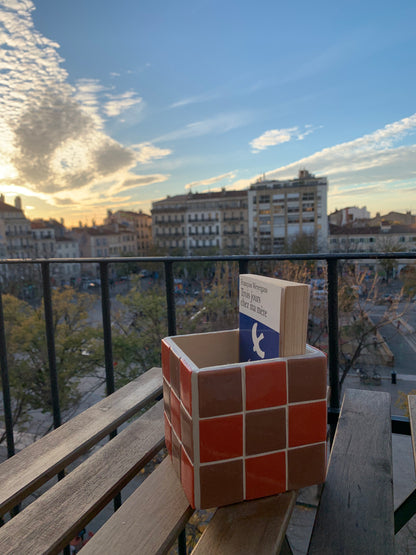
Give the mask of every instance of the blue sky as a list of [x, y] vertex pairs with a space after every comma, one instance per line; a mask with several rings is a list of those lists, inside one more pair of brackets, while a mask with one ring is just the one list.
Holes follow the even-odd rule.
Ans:
[[292, 178], [304, 167], [317, 175], [327, 175], [329, 183], [328, 205], [330, 210], [350, 205], [366, 206], [372, 212], [416, 210], [416, 104], [415, 100], [416, 2], [330, 1], [277, 1], [155, 0], [151, 1], [124, 0], [0, 0], [0, 32], [3, 54], [0, 60], [0, 188], [9, 203], [19, 193], [28, 217], [63, 217], [66, 223], [101, 221], [107, 209], [150, 210], [152, 201], [188, 191], [245, 188], [263, 174], [270, 178]]

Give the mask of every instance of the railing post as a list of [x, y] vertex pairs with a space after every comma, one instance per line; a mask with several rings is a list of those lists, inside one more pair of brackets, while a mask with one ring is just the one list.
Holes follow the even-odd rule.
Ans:
[[12, 457], [15, 453], [15, 449], [13, 429], [13, 422], [10, 391], [7, 355], [6, 347], [5, 328], [2, 297], [2, 292], [0, 288], [0, 360], [1, 374], [3, 401], [4, 415], [8, 458]]
[[109, 282], [108, 275], [108, 263], [104, 262], [100, 262], [99, 265], [100, 270], [101, 292], [102, 319], [103, 323], [104, 352], [105, 360], [106, 386], [106, 394], [109, 395], [115, 392], [115, 388], [114, 371], [112, 345], [111, 317], [110, 306]]
[[338, 274], [337, 259], [327, 259], [328, 271], [328, 351], [329, 373], [329, 380], [331, 391], [330, 407], [334, 409], [338, 409], [340, 405], [339, 366], [338, 322]]
[[174, 294], [173, 261], [164, 261], [165, 273], [166, 294], [168, 317], [168, 335], [171, 336], [176, 335], [176, 314]]
[[49, 266], [49, 262], [41, 262], [42, 277], [44, 308], [47, 344], [49, 365], [50, 379], [53, 413], [54, 428], [58, 428], [61, 424], [61, 418], [58, 381], [56, 363], [56, 359], [54, 331], [52, 305]]
[[248, 260], [246, 259], [240, 259], [239, 262], [239, 274], [247, 274], [248, 272]]
[[[108, 262], [100, 262], [99, 265], [100, 272], [101, 294], [102, 317], [103, 325], [104, 351], [105, 364], [106, 382], [106, 394], [111, 395], [115, 390], [114, 368], [112, 346], [111, 316], [110, 303], [109, 283], [108, 272]], [[113, 500], [114, 511], [118, 510], [122, 505], [121, 493], [118, 493]], [[109, 434], [110, 440], [118, 434], [116, 429]]]

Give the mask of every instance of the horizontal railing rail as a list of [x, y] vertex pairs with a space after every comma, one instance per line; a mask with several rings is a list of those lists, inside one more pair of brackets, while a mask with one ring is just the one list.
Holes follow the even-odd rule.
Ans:
[[[325, 263], [327, 267], [328, 327], [328, 351], [329, 383], [331, 388], [330, 411], [330, 420], [335, 422], [340, 403], [338, 325], [338, 279], [339, 273], [338, 262], [352, 260], [416, 260], [416, 252], [353, 253], [276, 254], [258, 255], [238, 255], [135, 257], [46, 258], [32, 259], [0, 259], [0, 268], [5, 265], [30, 265], [39, 267], [41, 272], [49, 366], [54, 428], [61, 424], [58, 384], [58, 370], [56, 362], [53, 328], [53, 315], [50, 267], [57, 264], [97, 264], [99, 268], [103, 334], [104, 338], [104, 360], [107, 394], [114, 392], [115, 386], [112, 345], [109, 264], [161, 264], [164, 269], [168, 324], [168, 335], [176, 335], [176, 313], [174, 281], [175, 277], [174, 267], [179, 264], [197, 262], [221, 262], [238, 264], [239, 273], [248, 273], [250, 262], [315, 261]], [[4, 318], [3, 314], [2, 295], [0, 295], [0, 363], [2, 384], [4, 419], [5, 423], [8, 457], [15, 453], [12, 418]], [[405, 418], [393, 417], [392, 425], [395, 432], [410, 434], [409, 421]]]

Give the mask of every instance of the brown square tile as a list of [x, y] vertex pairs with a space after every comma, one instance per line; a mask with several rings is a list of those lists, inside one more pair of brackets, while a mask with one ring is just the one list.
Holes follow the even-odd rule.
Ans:
[[163, 391], [164, 409], [169, 419], [171, 418], [171, 399], [170, 401], [171, 395], [171, 391], [169, 386], [165, 379], [163, 379]]
[[199, 414], [201, 418], [234, 413], [242, 411], [242, 391], [241, 368], [239, 367], [208, 371], [203, 371], [198, 374], [199, 404]]
[[322, 443], [288, 450], [288, 490], [301, 488], [325, 482], [326, 466], [326, 443]]
[[201, 508], [207, 508], [235, 503], [243, 500], [243, 464], [242, 460], [236, 460], [227, 462], [201, 466], [200, 472]]
[[171, 350], [170, 353], [169, 365], [170, 371], [170, 382], [172, 387], [180, 398], [180, 360], [176, 354]]
[[288, 381], [289, 403], [302, 402], [326, 398], [327, 380], [327, 361], [325, 356], [320, 357], [294, 358], [288, 359]]
[[246, 455], [253, 455], [273, 451], [277, 451], [286, 448], [286, 408], [277, 408], [273, 409], [246, 413]]
[[181, 445], [179, 440], [174, 431], [173, 429], [172, 432], [172, 463], [174, 468], [176, 472], [180, 479], [181, 473], [180, 474], [181, 463]]
[[194, 458], [193, 443], [193, 435], [192, 420], [185, 409], [181, 405], [181, 440], [184, 448], [189, 458], [193, 462]]
[[167, 420], [166, 414], [164, 414], [164, 418], [165, 438], [165, 444], [168, 452], [171, 457], [172, 455], [172, 431], [171, 426], [168, 419]]

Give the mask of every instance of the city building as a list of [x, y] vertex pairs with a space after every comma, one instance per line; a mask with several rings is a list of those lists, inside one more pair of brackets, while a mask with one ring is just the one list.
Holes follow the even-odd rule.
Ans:
[[316, 177], [305, 170], [300, 170], [297, 178], [286, 180], [268, 180], [262, 179], [249, 187], [248, 194], [248, 214], [250, 245], [250, 252], [254, 254], [266, 254], [277, 253], [290, 250], [297, 239], [304, 239], [303, 243], [308, 245], [308, 250], [326, 250], [328, 233], [327, 204], [327, 177]]
[[34, 254], [36, 258], [54, 258], [56, 253], [56, 247], [55, 231], [54, 227], [44, 220], [39, 219], [31, 221], [31, 227], [34, 243]]
[[113, 213], [111, 210], [107, 210], [107, 218], [103, 221], [105, 225], [117, 224], [128, 227], [136, 233], [137, 244], [137, 252], [133, 254], [140, 256], [144, 256], [148, 254], [152, 246], [152, 217], [148, 214], [146, 214], [141, 211], [137, 212], [120, 210]]
[[329, 224], [333, 224], [339, 226], [343, 226], [358, 220], [370, 220], [370, 213], [365, 206], [360, 208], [355, 206], [352, 207], [348, 207], [336, 210], [328, 216]]
[[[52, 264], [51, 268], [52, 275], [56, 283], [61, 286], [66, 285], [78, 285], [81, 277], [81, 264], [78, 262], [70, 262], [72, 263]], [[55, 258], [80, 258], [80, 250], [78, 241], [74, 238], [68, 235], [66, 236], [57, 237], [55, 246], [56, 250], [55, 254]]]
[[157, 248], [169, 251], [177, 249], [187, 254], [195, 254], [203, 252], [248, 253], [247, 191], [228, 191], [224, 189], [218, 192], [192, 193], [170, 197], [153, 203], [152, 208], [152, 220], [153, 242]]

